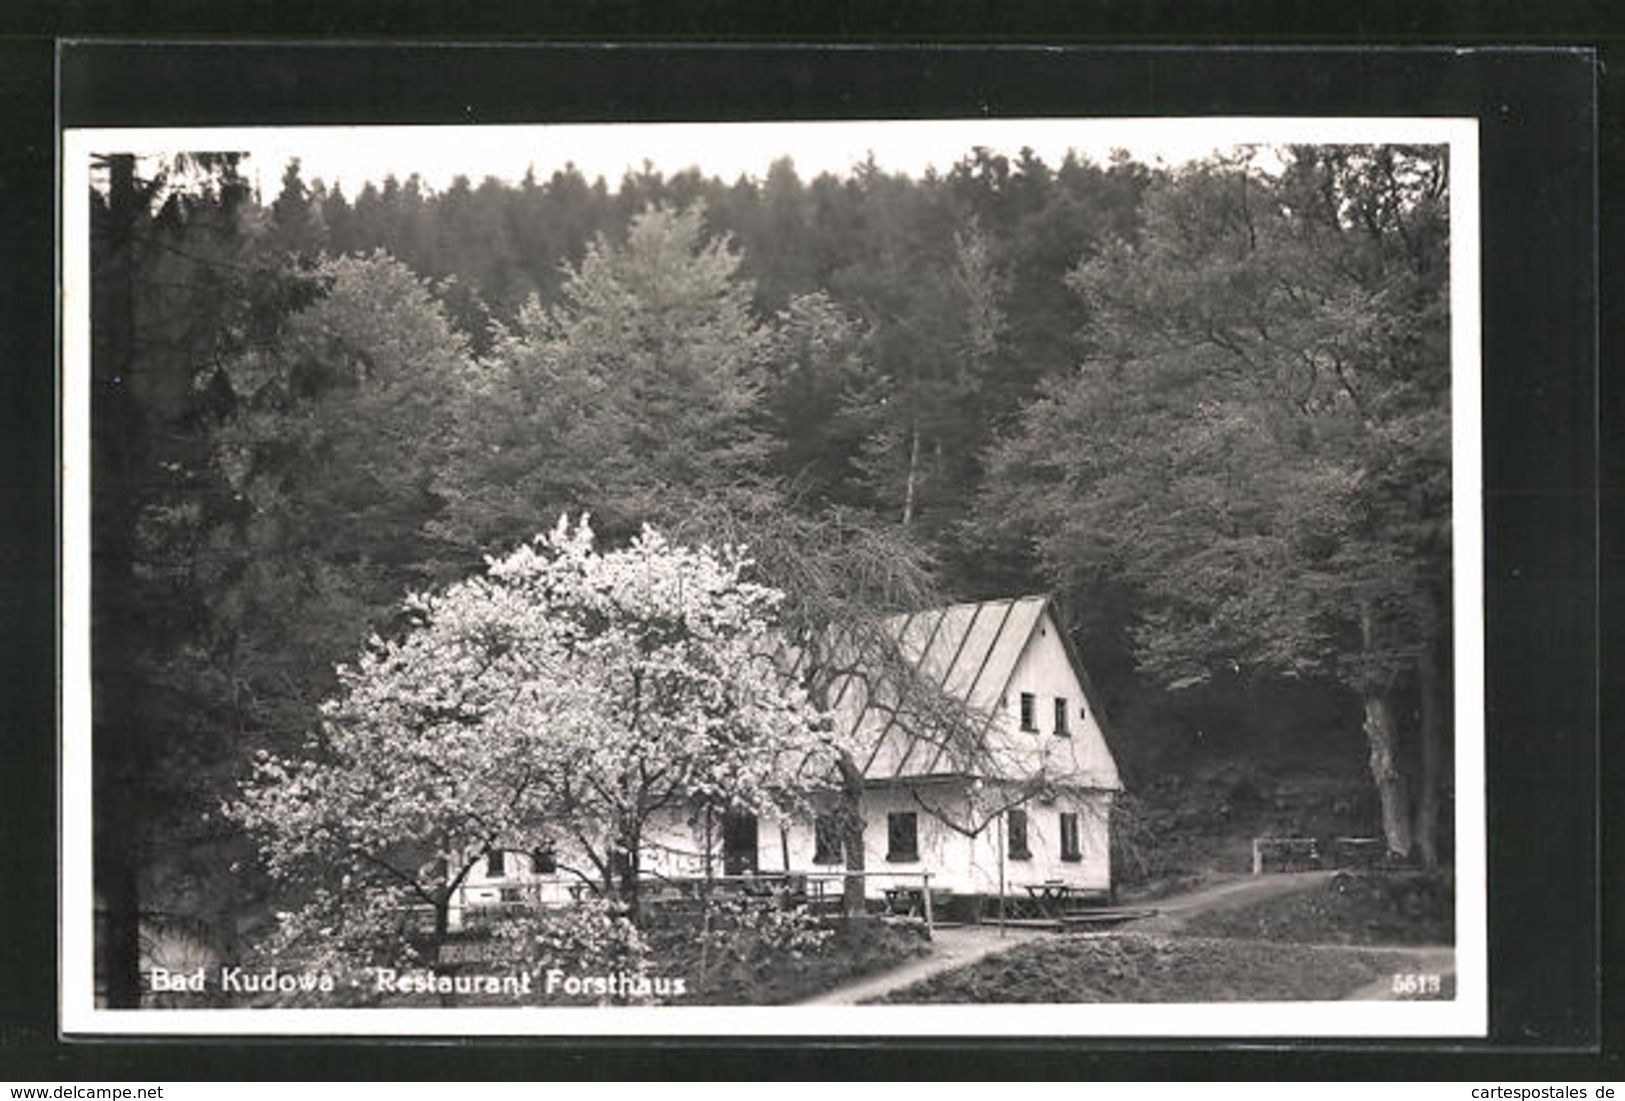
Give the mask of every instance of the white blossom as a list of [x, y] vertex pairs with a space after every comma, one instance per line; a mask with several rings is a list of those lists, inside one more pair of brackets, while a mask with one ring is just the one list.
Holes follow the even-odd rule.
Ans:
[[308, 756], [291, 760], [264, 753], [229, 813], [258, 836], [269, 871], [300, 886], [332, 884], [286, 924], [313, 928], [357, 929], [372, 937], [388, 926], [376, 902], [386, 894], [396, 910], [444, 903], [446, 887], [491, 845], [525, 850], [561, 833], [602, 849], [637, 836], [650, 816], [665, 808], [705, 804], [783, 819], [802, 807], [802, 790], [826, 778], [835, 761], [824, 734], [829, 724], [769, 656], [784, 650], [773, 623], [781, 593], [743, 579], [749, 562], [740, 548], [680, 547], [649, 528], [623, 549], [600, 551], [585, 515], [488, 564], [484, 572], [437, 593], [414, 593], [406, 602], [415, 624], [398, 638], [374, 639], [353, 664], [339, 669], [340, 691], [321, 707], [321, 730]]

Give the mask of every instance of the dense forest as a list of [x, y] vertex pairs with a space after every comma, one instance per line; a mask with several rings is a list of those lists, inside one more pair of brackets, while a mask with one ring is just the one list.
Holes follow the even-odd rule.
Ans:
[[238, 154], [100, 157], [92, 193], [96, 882], [109, 921], [105, 967], [112, 1004], [135, 1004], [135, 914], [187, 915], [227, 939], [246, 932], [261, 881], [250, 849], [217, 812], [256, 751], [301, 746], [337, 676], [371, 636], [400, 629], [405, 595], [451, 582], [576, 512], [613, 542], [649, 523], [690, 541], [746, 541], [763, 575], [812, 616], [1043, 590], [1056, 593], [1102, 698], [1128, 791], [1116, 830], [1122, 876], [1148, 878], [1236, 859], [1236, 841], [1260, 833], [1380, 835], [1394, 861], [1450, 861], [1450, 485], [1447, 159], [1441, 147], [1305, 146], [1251, 150], [1175, 168], [972, 150], [948, 171], [910, 179], [874, 165], [804, 181], [786, 156], [761, 177], [729, 181], [646, 166], [612, 186], [568, 168], [515, 183], [459, 178], [443, 191], [391, 177], [349, 196], [287, 165], [274, 195], [255, 195]]

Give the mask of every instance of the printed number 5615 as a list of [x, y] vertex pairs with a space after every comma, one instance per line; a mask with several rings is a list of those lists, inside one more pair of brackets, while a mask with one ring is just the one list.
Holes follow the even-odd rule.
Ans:
[[1442, 987], [1441, 976], [1436, 973], [1394, 973], [1392, 977], [1391, 989], [1393, 993], [1404, 996], [1433, 995], [1441, 993]]

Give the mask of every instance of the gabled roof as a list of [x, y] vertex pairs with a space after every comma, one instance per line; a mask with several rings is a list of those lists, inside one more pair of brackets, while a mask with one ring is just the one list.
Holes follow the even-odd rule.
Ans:
[[[939, 689], [968, 724], [980, 730], [975, 736], [985, 743], [1015, 670], [1049, 608], [1051, 599], [1043, 594], [952, 605], [888, 618], [883, 628], [897, 644], [899, 655], [929, 684]], [[909, 715], [898, 713], [895, 694], [860, 677], [847, 677], [831, 691], [837, 718], [854, 743], [869, 746], [862, 768], [866, 779], [879, 780], [981, 771], [970, 745], [953, 752], [940, 738], [911, 728]], [[1093, 695], [1065, 632], [1057, 632], [1086, 693]], [[1115, 769], [1111, 769], [1110, 786], [1116, 785]]]
[[983, 712], [996, 706], [1049, 601], [1041, 595], [961, 604], [888, 619], [885, 628], [898, 643], [900, 652], [925, 676], [958, 702]]

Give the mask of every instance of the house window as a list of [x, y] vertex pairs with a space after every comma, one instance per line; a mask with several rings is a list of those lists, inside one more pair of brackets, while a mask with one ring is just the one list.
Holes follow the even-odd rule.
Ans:
[[913, 812], [894, 812], [888, 814], [888, 845], [887, 860], [894, 862], [911, 862], [919, 860], [918, 847], [917, 815]]
[[840, 864], [842, 860], [842, 842], [838, 819], [833, 815], [816, 815], [814, 822], [815, 846], [814, 863], [822, 865]]
[[1056, 697], [1054, 701], [1054, 732], [1056, 736], [1065, 737], [1070, 736], [1068, 709], [1068, 700], [1063, 697]]
[[1022, 692], [1020, 696], [1020, 726], [1023, 731], [1036, 732], [1036, 699], [1033, 693]]
[[558, 870], [557, 865], [556, 850], [550, 845], [534, 851], [532, 855], [532, 866], [535, 874], [544, 875], [555, 874]]
[[488, 878], [500, 878], [506, 876], [505, 865], [505, 853], [501, 850], [492, 849], [488, 851], [486, 859], [486, 873]]
[[1010, 859], [1024, 860], [1032, 858], [1028, 843], [1028, 817], [1026, 811], [1019, 809], [1012, 809], [1007, 812], [1008, 855]]
[[1061, 856], [1062, 861], [1076, 862], [1082, 859], [1079, 830], [1079, 815], [1074, 812], [1063, 812], [1059, 814], [1060, 824]]

